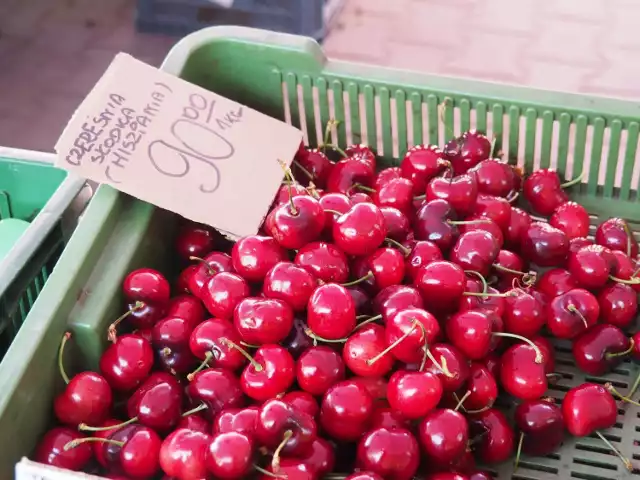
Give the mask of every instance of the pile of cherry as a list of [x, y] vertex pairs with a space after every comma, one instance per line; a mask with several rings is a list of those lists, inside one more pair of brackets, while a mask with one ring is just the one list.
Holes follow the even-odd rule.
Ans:
[[[640, 359], [640, 338], [624, 333], [635, 321], [640, 280], [637, 261], [638, 245], [624, 219], [609, 219], [598, 226], [593, 240], [589, 236], [589, 217], [584, 208], [568, 199], [558, 173], [542, 169], [527, 176], [493, 155], [491, 141], [473, 130], [453, 140], [442, 150], [434, 146], [413, 146], [398, 167], [377, 170], [376, 156], [364, 145], [299, 150], [260, 232], [231, 244], [206, 227], [185, 222], [174, 247], [184, 266], [172, 289], [163, 274], [148, 268], [133, 271], [122, 282], [128, 309], [105, 333], [112, 342], [101, 357], [99, 373], [83, 372], [69, 379], [64, 370], [64, 344], [74, 338], [65, 334], [60, 351], [60, 369], [68, 387], [55, 400], [56, 427], [45, 434], [35, 453], [35, 460], [69, 469], [96, 472], [112, 479], [233, 479], [256, 475], [266, 479], [313, 480], [340, 473], [352, 480], [408, 480], [418, 475], [429, 480], [486, 480], [491, 476], [475, 466], [503, 462], [522, 453], [541, 457], [559, 448], [567, 432], [575, 436], [598, 435], [629, 469], [634, 468], [600, 432], [616, 424], [617, 401], [630, 402], [637, 385], [624, 395], [609, 384], [586, 383], [571, 389], [559, 405], [544, 394], [557, 377], [550, 337], [571, 340], [576, 365], [591, 376], [603, 376], [628, 357]], [[499, 404], [515, 404], [514, 414], [498, 409]], [[324, 150], [345, 156], [332, 162]], [[514, 206], [516, 199], [536, 216]]]

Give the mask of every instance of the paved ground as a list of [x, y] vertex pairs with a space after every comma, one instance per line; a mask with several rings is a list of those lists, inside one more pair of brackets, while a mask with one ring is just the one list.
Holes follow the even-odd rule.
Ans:
[[[637, 33], [640, 4], [635, 0], [347, 0], [346, 4], [324, 46], [331, 56], [436, 73], [510, 82], [547, 88], [640, 99], [640, 37]], [[149, 63], [158, 64], [176, 39], [168, 37], [138, 34], [133, 27], [135, 0], [0, 0], [0, 145], [51, 151], [67, 119], [118, 51], [126, 51]]]

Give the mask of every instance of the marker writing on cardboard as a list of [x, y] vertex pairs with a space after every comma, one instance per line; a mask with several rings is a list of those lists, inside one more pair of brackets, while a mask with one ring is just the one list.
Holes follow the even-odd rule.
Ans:
[[222, 118], [214, 118], [215, 100], [209, 100], [196, 92], [189, 95], [188, 105], [183, 108], [181, 117], [172, 123], [170, 130], [173, 137], [171, 140], [155, 140], [148, 145], [148, 156], [156, 170], [171, 177], [184, 177], [191, 171], [191, 160], [202, 162], [211, 168], [213, 178], [207, 182], [199, 185], [200, 191], [204, 193], [214, 193], [220, 185], [220, 171], [214, 162], [231, 158], [235, 152], [233, 144], [210, 125], [214, 124], [223, 131], [242, 119], [242, 106], [235, 112], [229, 112]]

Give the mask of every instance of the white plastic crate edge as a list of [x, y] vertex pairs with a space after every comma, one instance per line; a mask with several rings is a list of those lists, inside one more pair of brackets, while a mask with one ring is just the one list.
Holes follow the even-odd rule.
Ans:
[[37, 463], [29, 460], [24, 456], [21, 461], [17, 464], [15, 470], [15, 480], [83, 480], [106, 480], [105, 478], [87, 474], [80, 472], [76, 472], [62, 469]]

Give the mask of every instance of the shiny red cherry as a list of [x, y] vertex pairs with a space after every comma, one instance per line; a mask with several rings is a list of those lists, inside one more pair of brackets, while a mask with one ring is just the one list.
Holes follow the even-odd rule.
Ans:
[[492, 407], [496, 400], [498, 395], [498, 388], [495, 377], [488, 367], [479, 362], [473, 362], [470, 366], [470, 372], [466, 387], [466, 392], [462, 392], [462, 396], [458, 395], [466, 412], [470, 412], [482, 410]]
[[306, 413], [315, 419], [319, 413], [319, 406], [318, 402], [314, 396], [306, 391], [295, 390], [287, 393], [281, 397], [282, 401], [283, 401], [291, 406], [296, 410]]
[[412, 281], [415, 279], [419, 271], [425, 266], [434, 261], [440, 260], [444, 260], [441, 250], [433, 243], [429, 241], [424, 241], [418, 240], [412, 246], [410, 252], [405, 258], [405, 269], [408, 279]]
[[191, 334], [189, 341], [189, 346], [190, 350], [195, 357], [206, 362], [208, 366], [228, 369], [232, 371], [237, 370], [246, 364], [246, 359], [240, 351], [233, 345], [239, 345], [241, 341], [240, 335], [231, 323], [227, 321], [219, 319], [211, 319], [202, 323], [195, 328]]
[[500, 226], [491, 219], [485, 216], [482, 216], [478, 214], [472, 214], [474, 215], [467, 216], [464, 221], [460, 222], [459, 229], [460, 235], [472, 231], [483, 231], [491, 234], [494, 238], [497, 244], [501, 247], [504, 245], [504, 235]]
[[561, 268], [556, 268], [548, 270], [538, 277], [535, 286], [536, 289], [551, 299], [563, 294], [575, 288], [578, 288], [578, 284], [569, 271]]
[[340, 193], [326, 193], [319, 200], [320, 206], [325, 210], [324, 235], [330, 237], [334, 222], [338, 215], [335, 212], [342, 214], [346, 213], [351, 208], [352, 204], [351, 200], [347, 195]]
[[283, 458], [279, 463], [277, 469], [271, 464], [266, 468], [267, 473], [256, 477], [260, 480], [273, 480], [273, 478], [282, 477], [286, 478], [288, 480], [317, 480], [317, 475], [314, 469], [298, 458]]
[[569, 252], [569, 242], [565, 233], [543, 222], [533, 222], [524, 234], [521, 241], [521, 250], [524, 256], [537, 265], [543, 267], [562, 265], [564, 262]]
[[354, 328], [356, 324], [355, 306], [352, 298], [349, 292], [342, 286], [335, 284], [326, 284], [316, 288], [309, 300], [307, 310], [307, 319], [308, 325], [313, 334], [324, 339], [335, 340], [347, 337]]
[[636, 291], [631, 286], [619, 283], [612, 283], [603, 288], [598, 295], [598, 301], [600, 308], [600, 317], [602, 321], [620, 328], [629, 328], [638, 314], [638, 300]]
[[[296, 155], [296, 163], [293, 164], [292, 169], [295, 176], [303, 181], [310, 180], [319, 188], [324, 188], [327, 182], [329, 176], [333, 168], [334, 164], [325, 153], [317, 149], [307, 149], [304, 153]], [[311, 174], [312, 179], [307, 176], [307, 173]], [[306, 170], [303, 173], [302, 169]]]
[[446, 409], [441, 408], [429, 411], [421, 421], [418, 427], [420, 442], [423, 450], [429, 460], [438, 464], [443, 465], [449, 464], [455, 461], [463, 455], [468, 446], [468, 433], [469, 427], [466, 418], [460, 413], [451, 409]]
[[92, 458], [92, 450], [90, 442], [80, 443], [72, 448], [64, 448], [72, 442], [80, 442], [85, 436], [73, 429], [66, 427], [55, 427], [46, 433], [37, 445], [35, 454], [33, 458], [36, 462], [68, 470], [79, 471], [84, 469]]
[[595, 234], [595, 242], [612, 250], [617, 250], [626, 253], [633, 258], [637, 257], [639, 250], [637, 241], [626, 221], [620, 218], [610, 218], [599, 225]]
[[410, 214], [413, 209], [413, 201], [414, 191], [413, 182], [408, 179], [400, 177], [391, 179], [384, 183], [377, 186], [376, 192], [373, 195], [373, 202], [379, 207], [394, 207], [406, 214]]
[[180, 229], [174, 244], [174, 248], [177, 253], [183, 260], [188, 261], [193, 256], [200, 257], [205, 255], [215, 248], [215, 236], [212, 229], [203, 225], [189, 222]]
[[596, 290], [602, 288], [609, 280], [612, 268], [612, 256], [609, 250], [599, 245], [589, 245], [583, 247], [576, 251], [570, 253], [568, 257], [567, 268], [577, 283], [583, 288]]
[[423, 195], [428, 182], [443, 171], [450, 164], [444, 157], [443, 153], [436, 145], [416, 145], [408, 149], [400, 165], [401, 173], [403, 177], [412, 181], [413, 185], [413, 195]]
[[405, 257], [399, 250], [388, 247], [383, 247], [378, 249], [370, 255], [364, 260], [368, 268], [376, 289], [380, 290], [392, 285], [398, 285], [402, 283], [405, 275]]
[[149, 343], [138, 335], [132, 334], [119, 336], [115, 344], [110, 345], [100, 358], [100, 370], [103, 376], [114, 390], [123, 391], [130, 391], [140, 385], [149, 374], [153, 365], [153, 351]]
[[297, 254], [295, 260], [295, 264], [307, 270], [318, 279], [326, 283], [343, 283], [347, 281], [349, 274], [349, 268], [347, 259], [343, 251], [334, 245], [329, 243], [321, 242], [313, 242], [300, 249]]
[[474, 360], [479, 360], [485, 357], [491, 349], [492, 345], [493, 322], [492, 313], [486, 311], [476, 310], [469, 310], [465, 311], [461, 311], [451, 316], [447, 321], [445, 325], [447, 336], [452, 345], [462, 352], [468, 358]]
[[255, 235], [250, 235], [242, 238], [235, 243], [232, 250], [232, 260], [235, 271], [245, 279], [252, 282], [258, 282], [263, 280], [270, 269], [278, 263], [287, 260], [286, 252], [277, 242], [274, 238], [270, 237]]
[[464, 295], [460, 300], [458, 311], [473, 310], [486, 310], [494, 313], [501, 319], [505, 312], [505, 297], [495, 295], [501, 293], [493, 287], [488, 287], [485, 293], [483, 283], [476, 278], [466, 277], [465, 292], [478, 294], [483, 293], [490, 294], [486, 296], [480, 295]]
[[515, 423], [521, 435], [523, 435], [522, 447], [522, 451], [528, 455], [541, 456], [545, 456], [554, 452], [563, 443], [565, 430], [561, 408], [549, 399], [542, 399], [538, 400], [530, 400], [520, 403], [516, 408], [514, 416]]
[[404, 417], [396, 410], [390, 407], [380, 404], [375, 409], [371, 421], [371, 428], [386, 428], [390, 429], [397, 428], [410, 428], [410, 421]]
[[124, 295], [127, 300], [131, 302], [139, 301], [159, 305], [164, 305], [169, 301], [170, 293], [170, 287], [169, 283], [163, 275], [156, 270], [148, 268], [142, 268], [130, 272], [124, 280], [122, 286]]
[[328, 176], [326, 189], [328, 192], [348, 194], [355, 184], [359, 184], [367, 187], [371, 187], [374, 181], [375, 169], [370, 165], [364, 162], [347, 159], [336, 163]]
[[298, 249], [310, 242], [317, 240], [325, 226], [325, 212], [317, 199], [307, 195], [290, 197], [289, 202], [278, 206], [269, 213], [265, 222], [266, 231], [283, 247], [289, 249]]
[[453, 139], [448, 142], [443, 150], [446, 158], [450, 160], [456, 175], [462, 174], [490, 157], [492, 148], [491, 143], [487, 137], [481, 133], [474, 130], [469, 130], [458, 137]]
[[499, 226], [502, 231], [505, 231], [509, 227], [511, 219], [511, 204], [504, 198], [483, 193], [479, 193], [473, 211], [473, 213], [481, 218], [486, 218], [490, 219]]
[[478, 186], [478, 192], [499, 197], [508, 197], [515, 189], [515, 173], [512, 166], [504, 162], [497, 159], [487, 159], [482, 161], [469, 171], [475, 175]]
[[539, 214], [547, 216], [552, 215], [556, 209], [569, 200], [568, 196], [563, 190], [560, 178], [555, 170], [551, 169], [542, 169], [534, 172], [523, 182], [523, 195], [533, 210]]
[[504, 298], [505, 304], [505, 309], [503, 317], [505, 331], [511, 333], [529, 338], [536, 335], [546, 323], [546, 318], [545, 305], [536, 297], [524, 291], [520, 291], [514, 290], [515, 295]]
[[169, 317], [176, 317], [185, 319], [194, 327], [205, 319], [205, 310], [200, 300], [192, 295], [178, 295], [171, 299], [167, 307], [166, 316]]
[[245, 477], [251, 471], [255, 445], [253, 440], [245, 434], [236, 432], [218, 433], [212, 437], [205, 455], [205, 463], [207, 470], [217, 478], [224, 479], [236, 479]]
[[129, 478], [151, 478], [159, 472], [159, 458], [162, 441], [158, 434], [153, 430], [147, 427], [133, 424], [116, 430], [108, 437], [104, 447], [104, 457], [110, 470], [119, 471]]
[[244, 369], [241, 376], [241, 384], [243, 392], [252, 399], [258, 401], [265, 401], [278, 395], [285, 392], [292, 384], [295, 379], [295, 362], [289, 352], [285, 349], [277, 345], [264, 345], [254, 352], [253, 360]]
[[552, 334], [557, 338], [568, 339], [574, 338], [578, 335], [597, 323], [600, 313], [600, 308], [597, 300], [595, 296], [586, 290], [582, 289], [574, 289], [554, 298], [546, 307], [547, 313], [547, 326]]
[[585, 383], [571, 389], [565, 396], [562, 403], [562, 410], [564, 422], [567, 429], [572, 435], [579, 437], [587, 436], [598, 430], [610, 428], [616, 423], [618, 410], [614, 397], [603, 386], [592, 383]]
[[511, 208], [510, 220], [508, 226], [504, 232], [505, 247], [512, 249], [518, 250], [523, 239], [532, 222], [531, 216], [526, 212], [516, 207]]
[[130, 418], [136, 417], [138, 422], [142, 425], [160, 432], [167, 432], [177, 425], [181, 417], [183, 398], [183, 388], [173, 375], [163, 372], [153, 372], [131, 396], [127, 403], [127, 412]]
[[272, 399], [264, 403], [260, 408], [256, 424], [255, 438], [260, 444], [272, 449], [276, 449], [284, 455], [298, 456], [308, 451], [316, 438], [316, 424], [314, 418], [305, 412], [296, 409], [281, 400]]
[[[452, 345], [443, 343], [430, 346], [430, 351], [440, 366], [436, 366], [429, 358], [425, 365], [425, 370], [437, 375], [441, 380], [444, 392], [453, 392], [458, 390], [464, 385], [470, 374], [468, 361], [460, 351]], [[448, 375], [443, 372], [441, 366], [446, 364], [448, 372], [452, 375]]]
[[564, 232], [568, 239], [570, 239], [588, 236], [589, 232], [590, 220], [589, 214], [583, 206], [574, 202], [567, 202], [557, 207], [549, 220], [550, 225]]
[[228, 320], [232, 318], [234, 309], [239, 302], [250, 295], [250, 291], [249, 286], [246, 280], [238, 274], [227, 272], [222, 272], [214, 276], [206, 283], [201, 292], [201, 298], [206, 309], [213, 316], [221, 319]]
[[585, 372], [591, 375], [598, 376], [603, 375], [613, 369], [623, 361], [626, 355], [631, 354], [632, 346], [629, 339], [621, 329], [613, 325], [603, 324], [598, 324], [588, 330], [580, 335], [573, 341], [572, 348], [573, 356], [578, 367]]
[[326, 346], [313, 346], [302, 353], [298, 359], [296, 365], [296, 374], [298, 385], [305, 391], [318, 396], [322, 395], [332, 386], [345, 378], [345, 366], [340, 354], [333, 349]]
[[312, 340], [306, 332], [308, 328], [306, 324], [306, 320], [299, 316], [294, 318], [294, 324], [286, 339], [280, 344], [287, 349], [294, 359], [296, 359], [307, 349], [312, 345]]
[[341, 216], [334, 222], [333, 231], [333, 239], [337, 247], [346, 253], [352, 255], [367, 255], [373, 253], [382, 243], [387, 234], [384, 218], [378, 207], [372, 204], [362, 203], [353, 206], [349, 211]]
[[258, 406], [250, 406], [245, 408], [229, 408], [221, 410], [216, 416], [213, 421], [213, 433], [237, 432], [245, 434], [253, 438], [255, 434], [259, 410]]
[[514, 432], [505, 415], [499, 410], [492, 408], [477, 414], [470, 416], [470, 437], [474, 443], [474, 450], [478, 460], [486, 464], [490, 464], [504, 462], [513, 454], [514, 446]]
[[300, 461], [306, 465], [314, 472], [317, 477], [322, 477], [333, 471], [335, 464], [335, 454], [333, 444], [322, 438], [316, 438], [304, 454], [299, 456]]
[[423, 268], [414, 280], [414, 284], [422, 295], [426, 308], [431, 311], [443, 312], [454, 311], [458, 306], [460, 299], [463, 295], [466, 281], [464, 272], [462, 268], [454, 263], [446, 261], [434, 261]]
[[441, 399], [443, 391], [442, 384], [439, 378], [435, 375], [429, 372], [412, 372], [399, 370], [391, 375], [388, 385], [387, 392], [387, 398], [391, 407], [405, 418], [412, 419], [418, 419], [423, 417], [437, 406]]
[[459, 233], [458, 227], [457, 216], [452, 204], [444, 199], [440, 199], [436, 198], [425, 203], [417, 210], [413, 220], [413, 231], [416, 239], [431, 242], [442, 251], [448, 251], [453, 245]]
[[188, 479], [206, 478], [208, 474], [206, 463], [207, 452], [212, 438], [208, 435], [203, 433], [185, 429], [178, 429], [171, 433], [162, 443], [159, 457], [160, 465], [164, 473], [172, 477]]
[[433, 315], [423, 309], [417, 308], [408, 308], [398, 312], [386, 322], [385, 331], [385, 338], [387, 346], [394, 357], [403, 362], [408, 363], [421, 362], [425, 357], [430, 344], [437, 342], [441, 335], [441, 331], [439, 323]]
[[321, 405], [320, 422], [324, 430], [332, 437], [341, 441], [356, 441], [366, 432], [370, 423], [374, 407], [373, 399], [365, 387], [357, 382], [347, 380], [336, 384], [329, 389], [324, 396]]
[[373, 304], [374, 312], [382, 316], [384, 323], [389, 322], [399, 311], [414, 308], [422, 309], [424, 305], [419, 292], [413, 287], [405, 285], [392, 285], [380, 291], [373, 300]]
[[488, 276], [500, 250], [500, 246], [493, 235], [485, 231], [479, 230], [464, 232], [458, 238], [449, 255], [449, 260], [458, 265], [464, 270], [471, 270], [479, 273], [484, 276]]
[[384, 218], [386, 230], [387, 230], [387, 237], [400, 242], [404, 241], [409, 234], [410, 226], [410, 222], [407, 216], [399, 210], [393, 207], [382, 207], [380, 210]]
[[221, 252], [215, 251], [207, 254], [204, 258], [193, 257], [198, 263], [196, 270], [189, 279], [188, 284], [189, 291], [198, 298], [202, 298], [202, 290], [207, 282], [215, 275], [222, 272], [234, 272], [231, 255]]
[[502, 386], [509, 394], [520, 399], [526, 400], [537, 399], [543, 396], [547, 389], [547, 380], [544, 361], [539, 349], [535, 348], [528, 344], [515, 344], [508, 348], [502, 355], [501, 359], [500, 378]]
[[358, 329], [350, 335], [344, 346], [343, 353], [343, 360], [347, 368], [357, 375], [367, 377], [377, 377], [385, 375], [392, 369], [394, 362], [394, 357], [390, 354], [385, 336], [385, 330], [382, 326], [375, 324], [369, 324]]
[[242, 340], [246, 343], [253, 345], [260, 345], [278, 343], [286, 338], [292, 327], [294, 317], [292, 308], [283, 301], [274, 299], [257, 297], [249, 297], [242, 300], [236, 307], [234, 311], [234, 325]]
[[176, 429], [184, 428], [190, 430], [192, 430], [203, 433], [209, 433], [211, 428], [209, 422], [202, 416], [197, 413], [192, 414], [188, 415], [181, 418], [176, 427]]
[[245, 401], [240, 384], [240, 380], [229, 370], [216, 368], [209, 368], [195, 374], [189, 384], [186, 388], [185, 392], [195, 405], [204, 404], [208, 407], [204, 411], [206, 416], [211, 420], [222, 410], [228, 408], [240, 408], [244, 406]]
[[464, 174], [452, 178], [436, 177], [429, 181], [426, 190], [426, 200], [429, 201], [437, 199], [442, 199], [449, 202], [458, 215], [464, 216], [472, 212], [478, 195], [478, 190], [475, 178], [470, 175]]
[[411, 480], [418, 469], [420, 457], [418, 442], [409, 430], [378, 428], [367, 433], [359, 442], [356, 459], [356, 465], [363, 470], [374, 472], [386, 479], [393, 480]]

